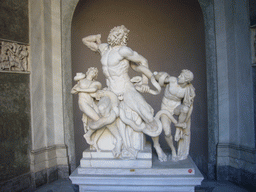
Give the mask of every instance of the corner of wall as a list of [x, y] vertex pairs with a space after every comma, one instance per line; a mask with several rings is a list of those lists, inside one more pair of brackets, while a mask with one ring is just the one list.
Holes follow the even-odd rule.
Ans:
[[58, 179], [67, 179], [69, 176], [69, 170], [67, 153], [67, 149], [65, 145], [55, 145], [53, 146], [52, 146], [36, 150], [30, 152], [30, 158], [31, 160], [30, 164], [31, 174], [31, 178], [33, 185], [34, 189], [44, 184], [49, 183]]
[[256, 187], [255, 179], [256, 177], [256, 149], [254, 148], [243, 147], [243, 146], [231, 144], [218, 144], [217, 149], [217, 180], [228, 180], [243, 186], [247, 188]]

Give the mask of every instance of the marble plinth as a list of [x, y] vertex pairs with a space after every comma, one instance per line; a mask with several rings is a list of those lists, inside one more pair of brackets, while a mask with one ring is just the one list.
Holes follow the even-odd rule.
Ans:
[[172, 162], [169, 157], [168, 161], [163, 163], [159, 162], [155, 154], [153, 154], [153, 163], [152, 168], [125, 169], [117, 168], [118, 169], [110, 168], [83, 168], [79, 166], [71, 175], [70, 178], [73, 184], [79, 185], [80, 192], [91, 191], [105, 191], [103, 192], [112, 191], [164, 191], [172, 192], [180, 191], [178, 192], [185, 191], [193, 192], [196, 185], [201, 185], [201, 181], [204, 179], [202, 175], [190, 157], [186, 160], [177, 162]]
[[152, 166], [152, 148], [150, 143], [147, 143], [145, 146], [143, 151], [138, 152], [137, 157], [137, 159], [130, 159], [114, 158], [114, 157], [111, 151], [104, 151], [98, 152], [95, 150], [86, 149], [83, 153], [83, 157], [80, 161], [80, 164], [81, 168], [132, 168], [130, 169], [139, 168], [151, 168]]

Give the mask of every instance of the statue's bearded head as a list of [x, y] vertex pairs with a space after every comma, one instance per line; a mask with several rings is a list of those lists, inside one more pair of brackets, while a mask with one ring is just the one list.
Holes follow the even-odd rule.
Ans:
[[127, 45], [128, 37], [129, 30], [123, 25], [115, 27], [110, 31], [110, 33], [107, 39], [108, 44], [112, 46], [122, 45], [123, 46]]

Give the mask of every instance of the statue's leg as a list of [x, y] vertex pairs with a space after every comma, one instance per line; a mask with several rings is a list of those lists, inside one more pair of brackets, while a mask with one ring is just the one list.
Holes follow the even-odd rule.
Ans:
[[98, 152], [102, 151], [101, 150], [98, 146], [98, 141], [101, 136], [105, 130], [107, 128], [105, 127], [103, 128], [102, 128], [98, 130], [95, 131], [95, 135], [93, 139], [93, 145], [97, 151]]
[[90, 118], [95, 121], [97, 121], [99, 118], [99, 116], [96, 112], [90, 105], [86, 103], [81, 99], [81, 101], [79, 98], [79, 106], [80, 110]]
[[128, 89], [124, 95], [124, 101], [129, 108], [130, 108], [137, 113], [142, 118], [145, 123], [152, 123], [154, 120], [154, 116], [153, 118], [154, 112], [153, 108], [149, 105], [139, 92], [138, 92], [134, 89], [130, 89], [129, 91]]
[[176, 127], [175, 140], [177, 143], [181, 138], [182, 140], [183, 134], [182, 128], [178, 127]]
[[113, 150], [112, 151], [115, 158], [116, 156], [116, 158], [120, 155], [122, 146], [122, 139], [119, 132], [115, 122], [111, 124], [107, 126], [107, 127], [112, 134], [115, 138], [116, 140], [116, 144]]
[[118, 119], [116, 123], [117, 123], [119, 131], [120, 134], [123, 141], [124, 147], [125, 148], [126, 148], [127, 150], [128, 146], [126, 138], [126, 125], [120, 120], [122, 119]]
[[165, 139], [167, 143], [171, 149], [172, 153], [172, 158], [175, 158], [176, 156], [176, 150], [173, 143], [173, 138], [171, 134], [171, 122], [169, 118], [165, 115], [162, 115], [161, 120], [165, 135]]
[[88, 130], [84, 135], [84, 137], [87, 143], [91, 145], [95, 144], [94, 143], [91, 139], [91, 135], [95, 132], [95, 130], [89, 129]]
[[166, 155], [161, 148], [159, 142], [159, 136], [157, 137], [152, 137], [153, 142], [154, 146], [154, 147], [156, 150], [158, 157], [158, 159], [162, 162], [167, 161], [167, 157]]
[[186, 127], [186, 123], [185, 121], [187, 117], [189, 109], [190, 108], [184, 105], [180, 105], [174, 109], [174, 114], [179, 116], [178, 119], [178, 123], [174, 126], [179, 127], [187, 128]]

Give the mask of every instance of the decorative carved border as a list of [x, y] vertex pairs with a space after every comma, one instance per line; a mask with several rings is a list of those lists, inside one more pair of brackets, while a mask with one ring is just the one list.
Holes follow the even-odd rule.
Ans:
[[28, 63], [29, 50], [29, 46], [14, 42], [12, 42], [0, 41], [0, 72], [3, 71], [11, 71], [26, 72], [30, 71], [27, 69], [29, 68]]

